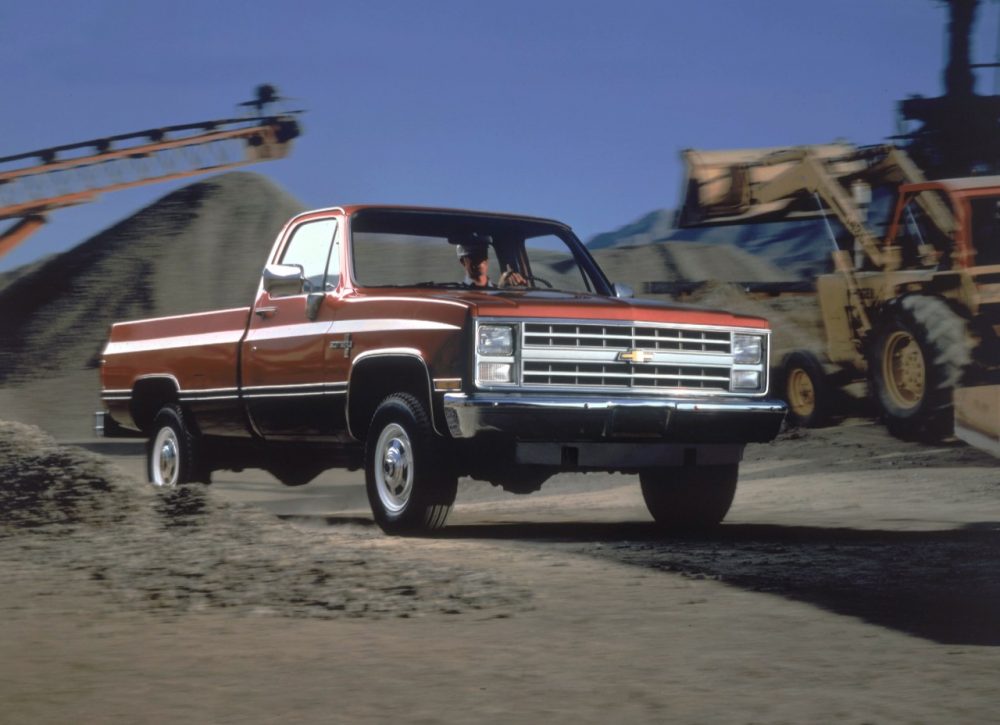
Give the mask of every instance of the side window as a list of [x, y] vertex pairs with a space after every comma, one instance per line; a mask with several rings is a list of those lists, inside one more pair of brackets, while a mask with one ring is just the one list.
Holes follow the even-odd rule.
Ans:
[[337, 229], [337, 221], [333, 219], [324, 219], [303, 224], [294, 230], [280, 261], [283, 264], [301, 266], [306, 282], [304, 292], [324, 291], [324, 281], [331, 250], [331, 244]]
[[535, 278], [535, 287], [550, 288], [576, 292], [591, 292], [590, 283], [566, 242], [557, 236], [549, 234], [525, 239], [524, 248], [530, 264], [531, 275]]

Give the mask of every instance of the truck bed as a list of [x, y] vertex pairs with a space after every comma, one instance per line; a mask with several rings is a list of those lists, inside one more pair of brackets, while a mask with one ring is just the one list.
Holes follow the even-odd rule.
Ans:
[[236, 391], [238, 348], [246, 329], [250, 307], [118, 323], [112, 326], [109, 341], [103, 353], [105, 390], [131, 390], [138, 377], [161, 376], [174, 378], [180, 391], [187, 392], [221, 390]]

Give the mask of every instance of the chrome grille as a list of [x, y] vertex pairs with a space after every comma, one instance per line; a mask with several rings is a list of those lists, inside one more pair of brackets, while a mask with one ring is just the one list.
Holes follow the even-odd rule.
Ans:
[[[612, 389], [634, 388], [711, 393], [729, 392], [732, 361], [732, 333], [728, 330], [687, 327], [601, 323], [525, 322], [522, 326], [521, 353], [521, 384], [526, 387]], [[628, 362], [619, 356], [632, 351], [635, 362]]]

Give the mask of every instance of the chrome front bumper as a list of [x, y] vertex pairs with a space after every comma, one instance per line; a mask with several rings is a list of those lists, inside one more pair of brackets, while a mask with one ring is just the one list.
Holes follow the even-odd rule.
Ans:
[[618, 440], [704, 443], [730, 443], [767, 442], [776, 437], [787, 408], [784, 402], [777, 400], [753, 400], [723, 397], [716, 398], [604, 397], [593, 395], [546, 395], [515, 393], [446, 393], [443, 398], [445, 420], [453, 438], [467, 438], [495, 434], [522, 440], [573, 441], [601, 441]]

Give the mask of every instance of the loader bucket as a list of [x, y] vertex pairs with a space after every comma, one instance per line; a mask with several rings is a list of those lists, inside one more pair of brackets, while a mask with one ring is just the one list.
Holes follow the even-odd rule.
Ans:
[[954, 391], [954, 410], [955, 414], [954, 427], [956, 437], [973, 446], [1000, 458], [1000, 384], [963, 388], [959, 388]]
[[796, 147], [780, 147], [718, 151], [685, 150], [681, 153], [686, 175], [681, 208], [677, 224], [681, 227], [762, 222], [771, 217], [786, 219], [816, 217], [821, 213], [814, 201], [796, 205], [797, 198], [760, 202], [755, 196], [754, 189], [767, 183], [799, 164], [807, 155], [830, 165], [830, 172], [838, 176], [864, 170], [864, 162], [857, 158], [858, 148], [845, 143]]

